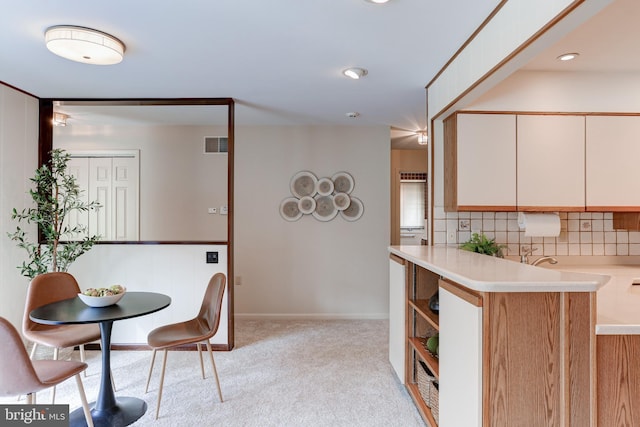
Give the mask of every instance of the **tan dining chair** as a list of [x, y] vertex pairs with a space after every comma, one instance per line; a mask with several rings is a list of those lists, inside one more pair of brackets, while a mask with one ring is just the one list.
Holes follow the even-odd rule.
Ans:
[[0, 397], [27, 395], [27, 404], [36, 404], [36, 392], [55, 386], [70, 378], [75, 377], [85, 417], [89, 427], [93, 427], [93, 422], [80, 375], [87, 367], [87, 363], [74, 361], [42, 360], [31, 361], [21, 338], [15, 327], [6, 318], [0, 317], [0, 368]]
[[[85, 361], [84, 344], [100, 340], [100, 330], [97, 324], [46, 325], [32, 321], [29, 317], [29, 313], [34, 309], [53, 302], [76, 297], [80, 290], [78, 283], [71, 274], [64, 272], [53, 272], [39, 275], [32, 279], [29, 285], [25, 306], [22, 329], [24, 337], [33, 343], [30, 357], [33, 361], [38, 344], [54, 348], [53, 360], [57, 360], [59, 355], [59, 349], [64, 348], [79, 346], [81, 362]], [[52, 391], [52, 403], [55, 403], [55, 386]]]
[[150, 332], [147, 339], [149, 345], [153, 351], [145, 392], [148, 392], [149, 385], [157, 351], [163, 349], [164, 353], [155, 418], [157, 419], [159, 414], [166, 365], [167, 361], [168, 349], [187, 344], [196, 344], [200, 360], [202, 378], [205, 379], [204, 367], [202, 354], [201, 343], [205, 343], [209, 354], [217, 386], [218, 393], [221, 403], [223, 400], [219, 380], [209, 339], [216, 334], [219, 325], [222, 302], [226, 280], [226, 276], [222, 273], [217, 273], [209, 280], [198, 316], [190, 320], [158, 327]]

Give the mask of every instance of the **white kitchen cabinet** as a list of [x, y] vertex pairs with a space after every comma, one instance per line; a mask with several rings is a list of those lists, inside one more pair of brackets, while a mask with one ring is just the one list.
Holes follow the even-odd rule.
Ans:
[[389, 274], [390, 278], [389, 295], [389, 360], [393, 368], [401, 383], [405, 384], [405, 350], [406, 332], [405, 327], [406, 323], [405, 319], [406, 307], [406, 272], [405, 261], [398, 257], [392, 255], [389, 262]]
[[441, 279], [439, 291], [439, 300], [440, 308], [439, 323], [440, 329], [439, 352], [440, 385], [439, 392], [439, 426], [449, 426], [482, 427], [482, 307], [475, 305], [447, 290], [445, 286], [460, 293], [465, 292]]
[[585, 116], [559, 115], [517, 115], [517, 204], [519, 210], [569, 210], [582, 211], [585, 207]]
[[597, 211], [608, 210], [633, 210], [640, 211], [640, 185], [638, 185], [638, 159], [640, 159], [640, 116], [587, 116], [586, 121], [586, 198], [587, 210]]
[[457, 204], [458, 210], [515, 210], [516, 202], [516, 116], [512, 114], [457, 114], [457, 144], [456, 148], [457, 166]]

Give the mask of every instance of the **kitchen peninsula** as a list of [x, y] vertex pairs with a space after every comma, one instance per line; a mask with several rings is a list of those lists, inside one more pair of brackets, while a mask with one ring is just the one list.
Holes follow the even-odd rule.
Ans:
[[[611, 278], [606, 275], [546, 269], [448, 247], [414, 246], [390, 246], [390, 361], [411, 395], [427, 424], [433, 427], [478, 426], [596, 426], [596, 421], [596, 294]], [[425, 402], [418, 384], [418, 371], [424, 363], [439, 384], [437, 401]], [[439, 357], [435, 357], [422, 346], [423, 338], [439, 332]], [[437, 291], [439, 295], [439, 316], [429, 310], [429, 298]]]

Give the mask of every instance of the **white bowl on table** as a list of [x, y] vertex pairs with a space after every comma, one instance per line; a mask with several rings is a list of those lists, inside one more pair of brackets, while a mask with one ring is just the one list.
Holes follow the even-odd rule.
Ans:
[[122, 292], [118, 294], [109, 296], [100, 296], [102, 297], [85, 295], [82, 293], [78, 293], [78, 297], [87, 305], [91, 307], [104, 307], [116, 304], [124, 295], [127, 292], [125, 287]]

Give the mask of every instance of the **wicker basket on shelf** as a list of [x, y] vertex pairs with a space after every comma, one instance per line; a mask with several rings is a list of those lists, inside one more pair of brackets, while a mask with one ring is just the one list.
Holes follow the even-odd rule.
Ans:
[[432, 381], [430, 388], [430, 403], [429, 407], [431, 408], [431, 412], [436, 422], [439, 423], [439, 385], [437, 381]]
[[427, 406], [431, 407], [431, 402], [430, 402], [432, 394], [431, 389], [433, 386], [433, 382], [435, 378], [431, 372], [425, 364], [421, 360], [416, 368], [417, 374], [417, 383], [418, 389], [422, 398]]

